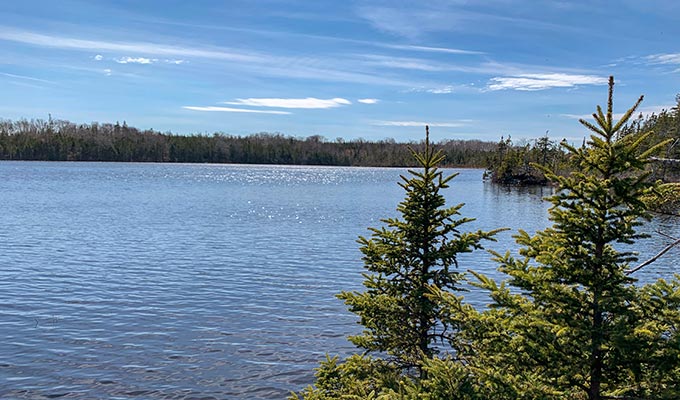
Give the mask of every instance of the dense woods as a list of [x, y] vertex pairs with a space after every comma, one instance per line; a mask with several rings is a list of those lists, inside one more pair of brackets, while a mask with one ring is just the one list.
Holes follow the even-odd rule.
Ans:
[[[277, 164], [359, 166], [416, 166], [408, 147], [416, 143], [398, 143], [391, 139], [373, 142], [360, 139], [345, 141], [339, 138], [333, 141], [317, 135], [306, 138], [296, 138], [280, 134], [260, 133], [247, 136], [235, 136], [219, 133], [211, 135], [182, 135], [139, 129], [122, 124], [101, 123], [79, 124], [50, 118], [46, 120], [0, 120], [0, 159], [7, 160], [158, 162]], [[495, 183], [515, 185], [549, 184], [542, 167], [547, 167], [561, 175], [569, 174], [568, 153], [560, 142], [546, 136], [515, 142], [508, 136], [495, 143], [476, 140], [447, 140], [436, 144], [445, 157], [444, 166], [487, 168], [489, 178]], [[652, 172], [651, 179], [660, 179], [666, 182], [680, 182], [680, 95], [677, 95], [678, 106], [645, 117], [641, 115], [621, 128], [620, 137], [651, 131], [651, 136], [641, 146], [640, 151], [645, 151], [654, 143], [670, 139], [649, 167]]]
[[680, 94], [676, 96], [676, 106], [670, 109], [659, 112], [646, 117], [641, 116], [622, 130], [622, 136], [633, 135], [648, 131], [652, 131], [652, 135], [641, 144], [641, 151], [645, 151], [656, 143], [664, 141], [667, 142], [654, 160], [652, 177], [658, 179], [669, 182], [680, 182]]
[[[414, 161], [408, 149], [408, 144], [387, 140], [372, 142], [361, 140], [345, 141], [341, 139], [329, 142], [319, 135], [300, 139], [279, 134], [261, 133], [243, 137], [217, 133], [212, 135], [178, 135], [147, 130], [142, 131], [124, 124], [97, 123], [81, 124], [51, 119], [45, 120], [0, 120], [0, 159], [9, 160], [88, 161], [222, 163], [277, 164], [359, 166], [414, 166]], [[446, 156], [447, 166], [468, 167], [485, 167], [488, 158], [496, 147], [494, 143], [471, 140], [449, 140], [438, 144]]]
[[547, 136], [531, 141], [525, 141], [519, 144], [515, 144], [510, 137], [506, 138], [501, 137], [487, 167], [488, 172], [486, 176], [496, 183], [508, 185], [545, 185], [549, 182], [543, 171], [537, 165], [548, 167], [559, 173], [563, 174], [568, 172], [568, 155], [559, 144]]
[[[646, 236], [638, 230], [650, 216], [648, 203], [642, 199], [659, 189], [660, 182], [650, 179], [652, 159], [671, 145], [674, 138], [653, 142], [654, 132], [638, 130], [623, 134], [626, 123], [640, 103], [641, 99], [617, 122], [613, 116], [613, 81], [611, 77], [606, 111], [598, 106], [594, 123], [580, 121], [592, 133], [581, 148], [562, 143], [569, 173], [563, 176], [551, 168], [535, 164], [557, 188], [550, 200], [550, 227], [532, 234], [519, 230], [514, 237], [520, 247], [519, 254], [493, 252], [499, 270], [507, 279], [501, 282], [474, 271], [475, 265], [459, 265], [458, 255], [482, 248], [481, 240], [492, 240], [496, 231], [462, 231], [463, 226], [472, 219], [461, 216], [462, 205], [447, 206], [441, 193], [452, 177], [443, 175], [436, 165], [442, 155], [427, 147], [414, 155], [420, 166], [399, 183], [407, 194], [397, 208], [400, 218], [382, 220], [382, 228], [370, 228], [371, 238], [359, 238], [365, 269], [364, 291], [344, 292], [338, 295], [360, 319], [362, 334], [349, 338], [360, 350], [346, 359], [327, 358], [316, 372], [316, 383], [291, 398], [313, 400], [348, 399], [591, 399], [680, 399], [680, 274], [642, 285], [634, 275], [680, 242], [677, 238], [655, 257], [641, 263], [633, 248], [622, 248]], [[465, 301], [465, 282], [489, 292], [489, 306], [480, 310]]]
[[[570, 171], [568, 159], [571, 155], [559, 142], [552, 140], [547, 136], [529, 141], [524, 140], [514, 144], [510, 137], [501, 139], [498, 143], [494, 153], [489, 159], [488, 170], [488, 177], [496, 183], [522, 185], [547, 184], [548, 180], [542, 168], [548, 168], [554, 171], [559, 175], [567, 175]], [[647, 167], [651, 172], [650, 179], [654, 180], [659, 179], [665, 182], [680, 182], [680, 95], [676, 96], [677, 105], [671, 109], [663, 110], [645, 117], [641, 114], [635, 119], [623, 125], [617, 133], [617, 138], [651, 132], [650, 136], [643, 142], [637, 151], [643, 153], [656, 143], [667, 142]], [[584, 140], [582, 147], [587, 144]]]

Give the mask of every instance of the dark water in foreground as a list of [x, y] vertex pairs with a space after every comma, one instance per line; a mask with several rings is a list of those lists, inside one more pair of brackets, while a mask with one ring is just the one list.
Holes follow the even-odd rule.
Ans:
[[[326, 352], [346, 354], [353, 350], [344, 337], [359, 330], [354, 318], [334, 296], [339, 291], [360, 288], [362, 266], [356, 238], [370, 226], [379, 226], [379, 219], [393, 215], [403, 193], [396, 183], [400, 169], [149, 164], [0, 162], [0, 399], [93, 398], [130, 399], [255, 399], [280, 398], [312, 382], [312, 371]], [[545, 227], [547, 204], [540, 200], [550, 189], [509, 190], [482, 183], [480, 170], [462, 170], [447, 193], [451, 204], [465, 201], [464, 215], [478, 217], [469, 229], [509, 226], [532, 231]], [[668, 275], [680, 261], [678, 250], [637, 275], [645, 281]], [[495, 275], [495, 266], [484, 251], [464, 257], [462, 266]], [[651, 227], [680, 237], [678, 220], [658, 218]], [[640, 245], [645, 257], [658, 252], [666, 242], [658, 236]], [[501, 251], [515, 247], [508, 231], [488, 247]], [[483, 295], [472, 291], [468, 298], [482, 306]]]

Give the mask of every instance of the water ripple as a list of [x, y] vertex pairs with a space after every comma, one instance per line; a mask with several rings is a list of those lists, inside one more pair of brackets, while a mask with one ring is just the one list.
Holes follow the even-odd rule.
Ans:
[[[152, 164], [0, 162], [0, 205], [0, 267], [0, 398], [27, 399], [237, 399], [278, 399], [313, 382], [313, 369], [327, 352], [346, 354], [354, 350], [345, 337], [359, 330], [355, 318], [334, 295], [340, 291], [361, 288], [361, 256], [355, 239], [382, 218], [393, 216], [402, 194], [396, 183], [401, 169]], [[468, 203], [462, 212], [478, 218], [469, 229], [489, 229], [505, 225], [532, 231], [546, 226], [546, 204], [540, 200], [549, 191], [511, 192], [481, 183], [481, 171], [467, 170], [454, 180], [450, 194], [452, 201]], [[485, 252], [460, 258], [466, 268], [474, 268], [493, 275], [496, 267]], [[670, 273], [680, 259], [676, 251], [663, 262], [639, 275], [646, 281]], [[653, 227], [680, 237], [677, 221], [658, 220]], [[503, 233], [493, 248], [504, 251], [515, 247], [510, 233]], [[656, 238], [643, 243], [642, 254], [653, 255], [663, 244]], [[481, 306], [487, 300], [473, 290], [468, 297]]]

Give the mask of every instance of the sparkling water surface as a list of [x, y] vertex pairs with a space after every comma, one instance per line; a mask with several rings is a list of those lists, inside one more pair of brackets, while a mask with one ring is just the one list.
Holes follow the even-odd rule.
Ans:
[[[0, 162], [0, 399], [280, 399], [312, 382], [314, 369], [326, 353], [346, 355], [354, 350], [345, 337], [359, 331], [356, 319], [334, 295], [340, 291], [360, 289], [362, 264], [356, 238], [368, 234], [366, 228], [380, 226], [380, 219], [397, 215], [395, 208], [404, 195], [397, 182], [404, 169], [319, 167], [169, 164]], [[449, 204], [466, 203], [462, 214], [478, 218], [467, 229], [521, 228], [531, 232], [546, 226], [548, 204], [540, 199], [551, 193], [551, 188], [507, 189], [482, 182], [482, 170], [447, 170], [460, 173], [446, 193]], [[675, 250], [635, 275], [643, 281], [670, 276], [680, 261], [680, 252]], [[461, 257], [461, 268], [474, 269], [502, 279], [488, 253], [482, 251]], [[657, 218], [644, 229], [680, 236], [677, 218]], [[653, 237], [639, 244], [642, 259], [653, 255], [669, 242], [654, 232]], [[488, 247], [501, 252], [517, 249], [510, 232], [501, 233]], [[466, 298], [481, 307], [486, 300], [482, 293], [471, 291]]]

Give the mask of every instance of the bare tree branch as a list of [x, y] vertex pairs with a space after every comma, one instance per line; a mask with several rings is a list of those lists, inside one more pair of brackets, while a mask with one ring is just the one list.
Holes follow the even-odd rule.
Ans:
[[[634, 268], [633, 268], [625, 272], [628, 275], [634, 273], [648, 265], [654, 262], [675, 246], [680, 244], [680, 239], [672, 238], [674, 242], [670, 244], [653, 257], [642, 263]], [[670, 237], [669, 236], [664, 234], [664, 236]]]
[[678, 239], [659, 230], [655, 230], [655, 232], [669, 239], [674, 240], [674, 241]]
[[661, 158], [655, 157], [649, 157], [649, 160], [652, 161], [664, 163], [673, 164], [680, 164], [680, 159]]

